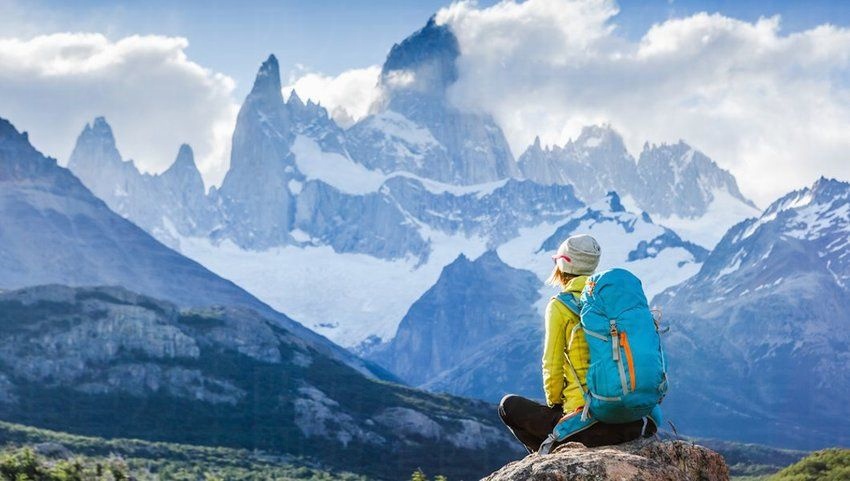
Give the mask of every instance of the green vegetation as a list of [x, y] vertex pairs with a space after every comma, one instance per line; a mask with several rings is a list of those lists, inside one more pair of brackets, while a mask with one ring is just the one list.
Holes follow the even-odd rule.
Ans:
[[[355, 472], [366, 477], [393, 480], [406, 479], [417, 466], [431, 474], [442, 473], [454, 479], [476, 479], [506, 463], [519, 453], [519, 447], [507, 442], [490, 444], [490, 449], [457, 446], [444, 439], [464, 440], [468, 425], [459, 420], [472, 420], [500, 429], [494, 407], [484, 402], [431, 394], [387, 382], [374, 382], [333, 358], [302, 343], [290, 332], [247, 311], [210, 308], [178, 311], [173, 306], [118, 290], [81, 288], [71, 291], [85, 303], [45, 294], [46, 299], [67, 299], [62, 302], [40, 301], [24, 303], [13, 300], [0, 301], [0, 339], [5, 340], [3, 362], [20, 352], [28, 355], [26, 369], [37, 370], [59, 363], [55, 355], [39, 348], [45, 336], [65, 336], [75, 326], [98, 329], [93, 323], [130, 303], [193, 339], [200, 349], [197, 357], [152, 356], [134, 349], [119, 349], [107, 359], [86, 360], [85, 381], [106, 389], [78, 389], [79, 380], [70, 375], [42, 382], [4, 370], [15, 381], [11, 392], [20, 402], [4, 404], [2, 419], [20, 424], [111, 439], [116, 437], [263, 452], [298, 459], [320, 460], [322, 469]], [[200, 388], [188, 381], [176, 381], [175, 389], [148, 388], [125, 376], [110, 382], [110, 368], [128, 369], [197, 371], [204, 380], [212, 379], [225, 382], [241, 392], [225, 402], [210, 403], [188, 393]], [[236, 326], [255, 322], [275, 332], [281, 363], [272, 363], [244, 353], [231, 337], [240, 335]], [[438, 423], [443, 441], [415, 433], [402, 435], [391, 423], [371, 422], [392, 407], [418, 411]], [[296, 410], [300, 402], [308, 406], [322, 402], [339, 403], [335, 417], [356, 420], [352, 426], [332, 419], [323, 429], [336, 430], [323, 439], [308, 437], [294, 420], [310, 421], [311, 409]], [[85, 350], [89, 343], [120, 342], [137, 334], [107, 331], [63, 353], [76, 360], [74, 349]], [[203, 392], [218, 394], [218, 384], [204, 381]], [[375, 454], [376, 450], [392, 451], [392, 463]], [[323, 395], [322, 401], [313, 400], [303, 389]]]
[[[416, 469], [418, 470], [414, 471], [411, 477], [411, 481], [429, 481], [427, 477], [421, 469]], [[448, 481], [446, 477], [442, 475], [436, 475], [433, 481]]]
[[18, 448], [20, 449], [4, 450], [0, 455], [0, 479], [11, 481], [121, 481], [130, 479], [129, 468], [121, 458], [112, 458], [102, 461], [93, 461], [82, 458], [64, 459], [52, 462], [45, 458], [36, 454], [31, 448]]
[[850, 479], [850, 449], [833, 448], [816, 452], [788, 467], [768, 479], [772, 481], [844, 481]]
[[119, 481], [132, 479], [140, 481], [163, 479], [178, 481], [259, 481], [263, 480], [288, 481], [369, 481], [366, 477], [344, 472], [332, 472], [316, 466], [306, 460], [289, 456], [273, 456], [266, 453], [241, 449], [206, 447], [125, 439], [107, 439], [74, 435], [0, 422], [0, 481]]

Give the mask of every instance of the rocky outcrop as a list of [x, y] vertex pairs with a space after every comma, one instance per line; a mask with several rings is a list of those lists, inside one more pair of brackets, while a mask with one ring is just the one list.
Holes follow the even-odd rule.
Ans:
[[638, 440], [620, 445], [595, 448], [588, 448], [579, 443], [568, 443], [557, 448], [554, 453], [544, 456], [533, 454], [505, 466], [484, 479], [488, 481], [564, 481], [600, 480], [681, 481], [693, 480], [708, 481], [729, 480], [728, 469], [722, 456], [706, 448], [683, 441]]

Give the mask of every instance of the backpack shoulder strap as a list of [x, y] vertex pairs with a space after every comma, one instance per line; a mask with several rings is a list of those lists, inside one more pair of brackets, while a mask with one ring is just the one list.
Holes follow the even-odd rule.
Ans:
[[570, 311], [579, 316], [581, 311], [580, 306], [578, 302], [573, 295], [569, 292], [563, 292], [555, 296], [552, 297], [557, 300], [567, 307]]

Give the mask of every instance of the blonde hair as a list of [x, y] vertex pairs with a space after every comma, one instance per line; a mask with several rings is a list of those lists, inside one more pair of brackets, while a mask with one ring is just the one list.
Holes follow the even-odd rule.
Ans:
[[569, 274], [561, 271], [557, 265], [555, 265], [550, 275], [546, 281], [546, 284], [551, 286], [560, 288], [565, 289], [570, 281], [578, 276], [573, 274]]

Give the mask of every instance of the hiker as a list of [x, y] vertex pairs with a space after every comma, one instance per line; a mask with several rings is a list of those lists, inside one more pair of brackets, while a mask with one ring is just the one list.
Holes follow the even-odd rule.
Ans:
[[[537, 452], [558, 422], [569, 417], [581, 416], [585, 406], [586, 374], [588, 370], [590, 354], [584, 332], [580, 328], [573, 334], [573, 328], [580, 324], [580, 317], [554, 296], [547, 305], [545, 317], [545, 337], [542, 364], [543, 387], [547, 405], [516, 395], [506, 395], [501, 401], [498, 409], [501, 419], [519, 441], [531, 452]], [[547, 283], [562, 290], [561, 296], [568, 295], [578, 301], [588, 279], [598, 267], [601, 251], [600, 246], [594, 238], [588, 235], [574, 235], [565, 240], [552, 258], [555, 264]], [[588, 426], [582, 425], [577, 432], [558, 442], [577, 441], [589, 447], [621, 443], [656, 433], [656, 424], [643, 420], [620, 424], [611, 424], [595, 422]]]

